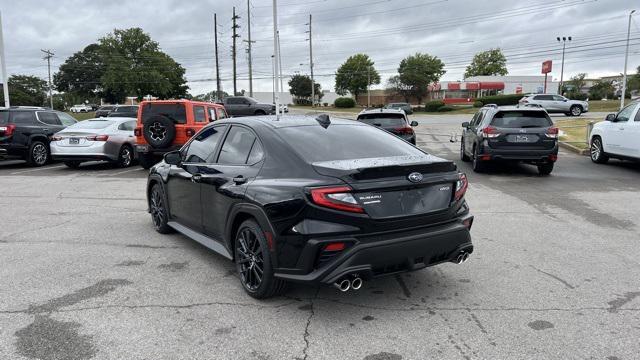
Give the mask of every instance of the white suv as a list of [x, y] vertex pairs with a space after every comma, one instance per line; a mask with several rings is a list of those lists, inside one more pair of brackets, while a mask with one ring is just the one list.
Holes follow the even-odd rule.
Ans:
[[589, 104], [585, 101], [567, 99], [563, 96], [551, 94], [530, 94], [525, 96], [519, 100], [519, 105], [524, 105], [528, 104], [537, 105], [545, 109], [549, 113], [563, 113], [568, 116], [578, 116], [589, 111]]
[[70, 109], [70, 112], [75, 113], [88, 112], [92, 111], [92, 107], [87, 105], [81, 104], [77, 105], [73, 105]]
[[640, 160], [640, 102], [633, 102], [625, 107], [616, 114], [608, 114], [605, 121], [595, 124], [592, 132], [590, 136], [590, 152], [592, 161], [598, 163], [603, 163], [607, 162], [609, 158], [613, 158], [633, 160]]

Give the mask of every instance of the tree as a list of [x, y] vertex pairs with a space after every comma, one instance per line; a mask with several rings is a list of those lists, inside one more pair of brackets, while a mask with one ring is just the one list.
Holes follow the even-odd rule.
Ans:
[[356, 98], [361, 93], [367, 90], [369, 85], [378, 84], [380, 83], [380, 76], [374, 67], [374, 63], [367, 54], [356, 54], [350, 57], [337, 69], [335, 80], [335, 89], [337, 94], [345, 96], [349, 92]]
[[[309, 103], [311, 102], [311, 85], [312, 81], [310, 77], [306, 75], [297, 74], [297, 75], [292, 76], [288, 83], [290, 88], [289, 92], [296, 98], [299, 100], [304, 100]], [[323, 94], [319, 83], [314, 83], [314, 94], [317, 99], [321, 99]]]
[[401, 61], [398, 70], [400, 83], [404, 86], [406, 93], [411, 95], [418, 99], [419, 103], [422, 103], [422, 99], [427, 95], [429, 84], [437, 82], [446, 71], [444, 69], [444, 63], [437, 57], [426, 54], [418, 53], [407, 57]]
[[474, 76], [490, 76], [499, 75], [503, 76], [508, 74], [508, 71], [506, 67], [506, 58], [500, 49], [496, 48], [497, 49], [492, 49], [475, 54], [470, 65], [466, 68], [464, 76], [466, 78]]
[[184, 76], [185, 69], [164, 52], [160, 51], [158, 43], [154, 41], [141, 28], [131, 28], [124, 30], [115, 29], [113, 33], [99, 40], [99, 45], [104, 56], [105, 66], [105, 71], [101, 79], [105, 98], [112, 100], [121, 100], [127, 95], [134, 95], [141, 99], [149, 93], [161, 99], [185, 97], [188, 89]]
[[101, 85], [100, 80], [104, 74], [105, 70], [105, 65], [101, 49], [98, 44], [90, 44], [81, 51], [74, 54], [65, 61], [60, 67], [58, 72], [53, 75], [53, 83], [58, 92], [73, 93], [84, 100], [95, 99], [101, 96]]
[[[47, 99], [47, 89], [48, 91], [47, 82], [35, 76], [25, 75], [11, 75], [8, 80], [10, 102], [12, 106], [40, 106], [44, 105]], [[4, 94], [0, 92], [0, 103], [4, 105]]]
[[387, 90], [390, 94], [394, 95], [401, 96], [405, 99], [405, 102], [409, 102], [409, 100], [411, 93], [411, 88], [403, 83], [400, 79], [399, 75], [396, 75], [389, 78], [387, 82]]
[[606, 98], [607, 99], [613, 99], [615, 96], [615, 88], [612, 81], [600, 80], [593, 85], [589, 90], [589, 97], [594, 100], [598, 100]]
[[586, 84], [585, 77], [586, 79], [587, 74], [585, 73], [579, 73], [570, 78], [570, 79], [567, 83], [569, 92], [580, 92], [580, 91]]
[[[216, 99], [216, 89], [211, 91], [204, 94], [198, 94], [200, 95], [193, 96], [193, 100], [198, 101], [215, 101]], [[231, 96], [226, 92], [221, 90], [220, 95], [221, 95], [219, 99], [217, 100], [223, 100], [221, 99]]]

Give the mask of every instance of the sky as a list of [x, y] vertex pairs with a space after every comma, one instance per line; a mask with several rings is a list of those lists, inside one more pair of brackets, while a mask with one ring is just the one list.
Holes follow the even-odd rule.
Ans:
[[[542, 61], [553, 59], [553, 80], [559, 78], [562, 48], [556, 37], [571, 36], [565, 55], [565, 79], [578, 73], [587, 73], [589, 78], [622, 73], [624, 65], [624, 54], [629, 12], [635, 7], [640, 13], [640, 3], [636, 0], [533, 0], [527, 1], [475, 0], [278, 0], [278, 11], [283, 75], [286, 89], [287, 77], [296, 74], [309, 74], [309, 15], [312, 14], [314, 77], [325, 90], [334, 90], [334, 72], [349, 56], [358, 53], [366, 53], [373, 59], [383, 81], [376, 88], [384, 88], [389, 77], [397, 73], [398, 64], [405, 57], [419, 52], [437, 56], [444, 62], [446, 72], [441, 80], [462, 80], [465, 68], [477, 52], [500, 47], [507, 57], [509, 75], [539, 75]], [[232, 92], [231, 21], [234, 5], [239, 18], [237, 64], [238, 90], [248, 90], [247, 22], [251, 20], [254, 91], [272, 91], [273, 17], [272, 0], [249, 0], [250, 18], [246, 0], [179, 1], [175, 0], [133, 1], [69, 0], [47, 1], [21, 0], [0, 0], [8, 73], [34, 75], [47, 79], [47, 66], [40, 49], [49, 49], [56, 54], [52, 59], [52, 74], [71, 55], [117, 28], [140, 27], [159, 43], [161, 48], [184, 67], [191, 94], [195, 95], [215, 90], [214, 32], [213, 17], [217, 13], [220, 67], [223, 90]], [[631, 23], [631, 42], [628, 68], [631, 73], [640, 65], [640, 18], [637, 13]]]

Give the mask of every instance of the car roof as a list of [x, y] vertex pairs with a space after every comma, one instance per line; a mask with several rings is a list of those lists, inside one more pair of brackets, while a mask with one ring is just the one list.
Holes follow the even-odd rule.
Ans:
[[[320, 114], [316, 115], [281, 115], [278, 120], [275, 115], [254, 116], [248, 117], [237, 117], [215, 121], [210, 124], [212, 125], [229, 124], [245, 124], [250, 126], [261, 125], [276, 129], [279, 128], [306, 126], [321, 126], [319, 120], [317, 119]], [[330, 122], [329, 126], [334, 125], [362, 125], [362, 124], [354, 120], [335, 117], [329, 117]]]
[[85, 121], [108, 121], [121, 122], [132, 121], [136, 121], [136, 118], [126, 117], [109, 117], [105, 118], [92, 118], [84, 120]]
[[379, 108], [381, 109], [366, 109], [360, 112], [358, 115], [366, 114], [379, 113], [386, 113], [401, 114], [405, 114], [404, 110], [400, 109], [399, 109]]
[[[210, 106], [219, 107], [224, 107], [220, 104], [214, 103], [215, 102], [197, 101], [185, 99], [174, 99], [172, 100], [146, 100], [142, 101], [139, 105], [140, 106], [147, 104], [176, 104], [180, 103], [184, 104], [188, 103], [198, 105]], [[119, 106], [123, 106], [125, 105], [121, 105]]]
[[502, 111], [531, 111], [546, 112], [546, 111], [543, 107], [535, 106], [526, 106], [511, 105], [507, 106], [485, 106], [493, 109], [497, 112]]

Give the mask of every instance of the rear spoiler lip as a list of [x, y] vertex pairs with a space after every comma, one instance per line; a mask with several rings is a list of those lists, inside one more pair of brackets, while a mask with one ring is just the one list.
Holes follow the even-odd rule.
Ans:
[[[378, 158], [351, 160], [334, 161], [316, 162], [311, 164], [319, 172], [325, 175], [343, 177], [347, 176], [356, 180], [366, 180], [375, 177], [381, 177], [375, 175], [384, 172], [389, 176], [407, 176], [413, 172], [419, 172], [423, 174], [446, 173], [457, 171], [457, 165], [452, 161], [443, 159], [430, 155], [410, 157], [398, 157]], [[366, 164], [369, 163], [374, 166], [361, 166]]]

